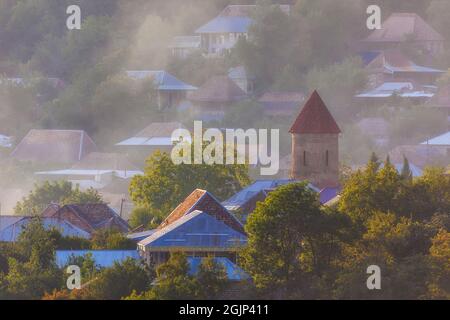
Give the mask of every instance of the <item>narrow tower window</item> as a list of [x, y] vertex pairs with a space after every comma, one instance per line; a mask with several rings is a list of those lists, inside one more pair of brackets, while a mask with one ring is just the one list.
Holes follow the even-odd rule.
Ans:
[[306, 156], [306, 151], [304, 151], [303, 154], [303, 165], [306, 166], [307, 165]]
[[326, 150], [326, 165], [328, 168], [329, 164], [329, 152], [330, 151]]

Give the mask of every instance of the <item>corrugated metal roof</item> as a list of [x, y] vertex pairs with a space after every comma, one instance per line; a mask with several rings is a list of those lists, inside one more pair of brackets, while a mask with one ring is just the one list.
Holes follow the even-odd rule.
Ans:
[[[217, 257], [213, 258], [216, 263], [223, 266], [227, 275], [228, 280], [234, 281], [238, 281], [247, 280], [251, 278], [245, 271], [225, 257]], [[195, 276], [198, 272], [203, 258], [197, 257], [189, 257], [187, 258], [189, 265], [189, 274]]]
[[56, 250], [56, 262], [58, 266], [62, 268], [67, 265], [71, 257], [82, 257], [91, 254], [94, 261], [100, 267], [109, 267], [113, 266], [115, 262], [119, 263], [129, 258], [137, 260], [141, 258], [136, 250]]
[[428, 140], [421, 143], [423, 145], [445, 146], [450, 146], [450, 131], [448, 131], [448, 132], [441, 135]]
[[230, 249], [239, 247], [245, 244], [247, 240], [246, 236], [230, 227], [223, 222], [204, 212], [196, 210], [182, 217], [154, 233], [149, 237], [143, 240], [138, 243], [139, 247], [147, 249], [156, 248], [196, 248], [225, 249]]
[[195, 33], [201, 34], [204, 33], [247, 33], [249, 27], [252, 23], [252, 19], [248, 17], [238, 16], [218, 16], [196, 30]]
[[[54, 228], [61, 232], [64, 237], [78, 237], [87, 239], [90, 238], [90, 234], [83, 230], [75, 226], [67, 221], [55, 218], [40, 218], [43, 225], [46, 230]], [[15, 242], [18, 238], [21, 233], [28, 224], [32, 221], [33, 217], [23, 217], [18, 221], [1, 230], [0, 231], [0, 241], [9, 242]]]
[[163, 70], [131, 70], [126, 72], [129, 77], [136, 80], [152, 79], [157, 90], [178, 91], [190, 91], [198, 89], [178, 79], [174, 76], [167, 72]]

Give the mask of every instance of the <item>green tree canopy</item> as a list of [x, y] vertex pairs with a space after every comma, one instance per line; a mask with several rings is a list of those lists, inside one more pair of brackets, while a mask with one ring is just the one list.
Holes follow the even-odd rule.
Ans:
[[102, 199], [100, 195], [96, 190], [91, 188], [86, 191], [79, 190], [78, 186], [74, 187], [71, 182], [65, 181], [61, 181], [51, 182], [47, 181], [39, 185], [37, 183], [34, 190], [30, 192], [30, 194], [22, 199], [22, 201], [18, 202], [14, 210], [16, 215], [38, 215], [50, 204], [55, 203], [62, 205], [68, 204], [103, 203]]

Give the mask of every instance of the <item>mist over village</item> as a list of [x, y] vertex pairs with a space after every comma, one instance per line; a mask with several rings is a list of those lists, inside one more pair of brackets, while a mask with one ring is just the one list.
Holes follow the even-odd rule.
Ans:
[[[450, 300], [450, 0], [81, 0], [0, 0], [0, 300]], [[237, 316], [269, 314], [264, 307], [236, 307], [228, 312]], [[212, 316], [214, 309], [192, 309], [192, 314]], [[190, 314], [189, 304], [178, 313]]]

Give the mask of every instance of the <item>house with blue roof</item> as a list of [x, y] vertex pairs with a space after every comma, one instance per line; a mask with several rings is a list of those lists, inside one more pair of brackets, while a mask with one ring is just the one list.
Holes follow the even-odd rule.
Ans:
[[[239, 215], [243, 222], [246, 221], [248, 216], [256, 207], [257, 202], [264, 201], [270, 191], [272, 191], [281, 186], [291, 183], [299, 182], [302, 180], [284, 179], [276, 179], [272, 180], [258, 180], [244, 188], [222, 203], [223, 206], [229, 211]], [[321, 191], [311, 184], [308, 184], [310, 189], [318, 193]]]
[[[251, 17], [256, 8], [256, 5], [229, 5], [217, 16], [197, 29], [195, 33], [201, 37], [201, 47], [207, 54], [215, 56], [220, 55], [233, 48], [240, 38], [248, 38], [248, 31], [253, 21]], [[279, 5], [280, 8], [284, 13], [289, 14], [290, 9], [290, 5]]]
[[171, 252], [184, 252], [189, 257], [202, 257], [211, 255], [215, 257], [226, 257], [235, 263], [237, 251], [245, 245], [247, 241], [247, 236], [241, 222], [231, 213], [211, 194], [205, 190], [196, 189], [181, 203], [175, 208], [154, 232], [151, 232], [149, 236], [138, 242], [138, 249], [141, 255], [148, 264], [159, 264], [168, 260]]
[[137, 81], [150, 80], [152, 83], [156, 92], [156, 103], [160, 109], [172, 107], [177, 107], [186, 97], [187, 93], [197, 90], [197, 88], [178, 79], [166, 71], [162, 70], [130, 70], [126, 72], [127, 76], [132, 79]]
[[[36, 219], [35, 217], [23, 216], [14, 218], [10, 215], [9, 219], [1, 219], [3, 225], [0, 225], [0, 242], [16, 242], [18, 238], [23, 231], [29, 223]], [[55, 229], [59, 231], [63, 237], [75, 237], [87, 239], [90, 238], [90, 233], [74, 225], [68, 221], [64, 219], [54, 218], [39, 218], [44, 228], [47, 230]]]

